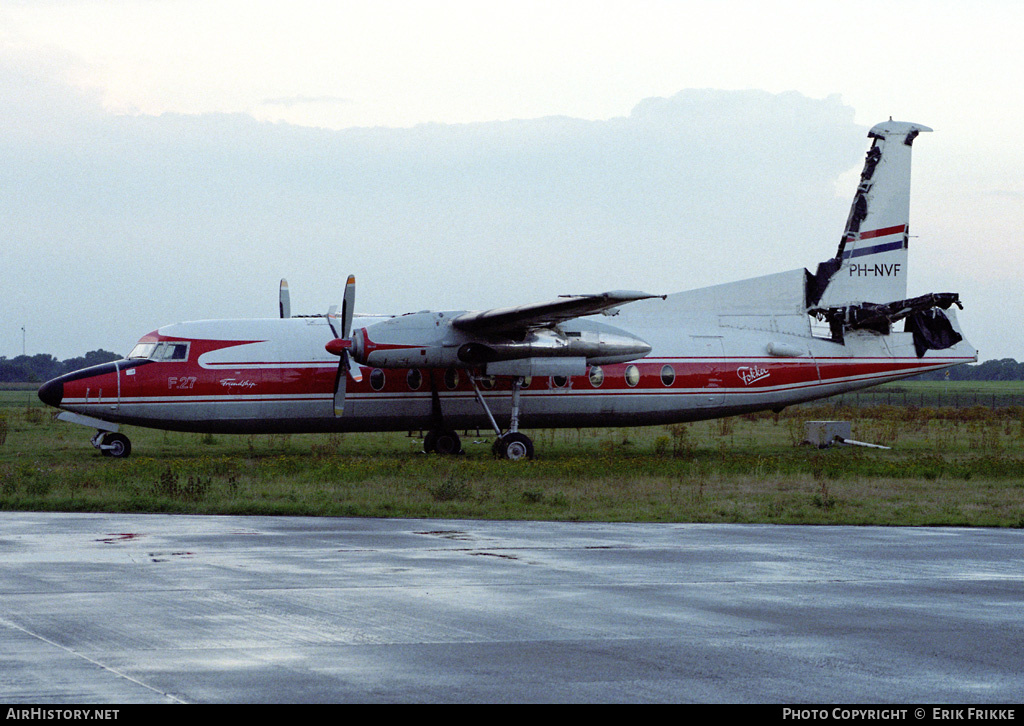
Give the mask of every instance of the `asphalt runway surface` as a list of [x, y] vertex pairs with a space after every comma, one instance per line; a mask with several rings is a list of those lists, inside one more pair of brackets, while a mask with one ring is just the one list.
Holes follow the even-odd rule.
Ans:
[[518, 702], [1012, 703], [1024, 701], [1024, 546], [1020, 530], [661, 524], [615, 524], [267, 517], [28, 513], [0, 512], [0, 703]]

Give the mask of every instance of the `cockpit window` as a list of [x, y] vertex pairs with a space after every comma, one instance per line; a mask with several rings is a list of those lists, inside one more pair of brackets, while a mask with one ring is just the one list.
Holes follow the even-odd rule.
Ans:
[[155, 343], [138, 343], [129, 354], [128, 359], [147, 359], [157, 361], [187, 361], [189, 344], [185, 342], [165, 342]]
[[138, 343], [127, 356], [128, 359], [148, 359], [151, 355], [156, 347], [156, 343]]

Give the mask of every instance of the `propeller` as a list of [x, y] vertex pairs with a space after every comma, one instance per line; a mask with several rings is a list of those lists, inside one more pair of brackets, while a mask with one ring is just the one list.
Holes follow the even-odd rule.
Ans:
[[334, 309], [326, 316], [335, 338], [324, 346], [328, 352], [339, 356], [339, 364], [335, 381], [334, 406], [335, 416], [342, 416], [346, 390], [346, 381], [350, 377], [356, 382], [362, 382], [362, 370], [350, 354], [352, 343], [351, 334], [355, 300], [355, 277], [351, 274], [346, 282], [340, 318], [335, 314]]
[[290, 312], [290, 295], [287, 280], [282, 278], [280, 282], [279, 303], [280, 318], [285, 319], [291, 317]]

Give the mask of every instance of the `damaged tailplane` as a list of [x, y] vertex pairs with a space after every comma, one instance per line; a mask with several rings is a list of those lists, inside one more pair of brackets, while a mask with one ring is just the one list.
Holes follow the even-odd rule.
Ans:
[[928, 349], [948, 349], [963, 340], [943, 311], [954, 305], [962, 309], [958, 293], [932, 293], [926, 295], [885, 304], [864, 303], [830, 308], [814, 308], [808, 311], [829, 324], [833, 340], [842, 343], [847, 330], [870, 330], [888, 336], [894, 323], [905, 319], [904, 332], [912, 333], [917, 356], [921, 358]]
[[842, 238], [835, 257], [819, 264], [814, 274], [806, 272], [806, 311], [829, 324], [833, 340], [842, 344], [849, 330], [870, 330], [888, 336], [894, 323], [905, 319], [904, 331], [912, 333], [918, 358], [930, 349], [944, 349], [956, 345], [962, 338], [943, 311], [955, 304], [962, 309], [958, 293], [935, 293], [907, 299], [907, 267], [909, 240], [909, 205], [912, 144], [919, 134], [932, 130], [923, 125], [889, 120], [872, 128], [868, 135], [872, 140]]

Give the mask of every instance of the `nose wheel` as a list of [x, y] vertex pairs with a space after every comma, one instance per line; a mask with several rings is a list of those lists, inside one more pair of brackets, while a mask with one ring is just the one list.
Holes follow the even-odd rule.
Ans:
[[93, 446], [99, 450], [103, 456], [118, 458], [125, 458], [129, 456], [131, 451], [131, 443], [127, 436], [120, 433], [100, 431], [92, 440]]

